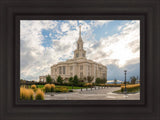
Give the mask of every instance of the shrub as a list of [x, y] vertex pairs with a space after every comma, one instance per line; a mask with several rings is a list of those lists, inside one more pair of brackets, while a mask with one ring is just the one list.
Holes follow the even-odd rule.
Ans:
[[122, 87], [120, 86], [125, 84], [105, 84], [106, 87]]
[[86, 83], [85, 86], [91, 87], [92, 85], [92, 83]]
[[45, 92], [50, 92], [51, 90], [51, 85], [49, 84], [45, 84], [44, 89], [45, 87]]
[[73, 79], [73, 85], [78, 85], [79, 80], [78, 82], [78, 76], [76, 74]]
[[35, 85], [31, 85], [32, 90], [33, 89], [36, 89], [36, 85], [34, 84]]
[[35, 99], [38, 100], [44, 100], [44, 92], [40, 89], [39, 88], [36, 92], [36, 94]]
[[63, 84], [63, 78], [59, 75], [57, 79], [57, 81], [59, 84]]
[[67, 87], [63, 87], [59, 86], [61, 87], [56, 87], [55, 90], [55, 92], [64, 92], [64, 93], [68, 92], [68, 88]]
[[20, 99], [23, 100], [33, 100], [34, 99], [33, 94], [34, 96], [34, 91], [31, 89], [27, 89], [23, 87], [21, 87], [20, 90]]
[[79, 82], [78, 86], [83, 87], [84, 87], [86, 83], [82, 82]]
[[53, 92], [55, 88], [55, 85], [53, 84], [49, 85], [51, 86], [51, 92]]
[[70, 88], [69, 92], [73, 92], [72, 88], [71, 90]]

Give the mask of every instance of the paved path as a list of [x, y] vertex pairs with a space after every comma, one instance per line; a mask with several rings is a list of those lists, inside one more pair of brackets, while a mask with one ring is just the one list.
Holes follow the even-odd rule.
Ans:
[[128, 95], [114, 93], [112, 92], [120, 89], [120, 87], [110, 87], [106, 88], [108, 87], [101, 89], [103, 88], [98, 89], [98, 88], [96, 89], [92, 88], [92, 91], [89, 87], [87, 91], [85, 90], [87, 89], [83, 89], [81, 92], [81, 89], [74, 90], [74, 92], [64, 93], [55, 93], [54, 96], [51, 96], [50, 93], [46, 94], [45, 95], [45, 100], [140, 100], [140, 93], [130, 94], [126, 94]]

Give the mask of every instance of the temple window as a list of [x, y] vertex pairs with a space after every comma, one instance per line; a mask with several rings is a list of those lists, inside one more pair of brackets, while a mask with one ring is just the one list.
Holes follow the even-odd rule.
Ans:
[[59, 74], [61, 74], [61, 67], [59, 67]]
[[80, 73], [80, 78], [84, 77], [83, 76], [83, 72]]
[[70, 66], [70, 70], [72, 71], [73, 70], [73, 66]]
[[80, 70], [83, 70], [83, 65], [81, 65], [80, 68]]
[[63, 66], [63, 74], [65, 74], [65, 66]]
[[78, 53], [77, 52], [76, 57], [78, 57]]

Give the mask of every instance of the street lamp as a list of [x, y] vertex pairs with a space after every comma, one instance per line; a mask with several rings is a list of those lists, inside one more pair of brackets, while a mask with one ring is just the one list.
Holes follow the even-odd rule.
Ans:
[[124, 89], [125, 93], [127, 93], [126, 82], [126, 74], [127, 70], [124, 70], [125, 74], [125, 91]]

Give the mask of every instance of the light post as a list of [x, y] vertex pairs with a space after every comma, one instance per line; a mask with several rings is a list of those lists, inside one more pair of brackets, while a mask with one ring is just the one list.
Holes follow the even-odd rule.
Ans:
[[126, 82], [126, 74], [127, 70], [124, 70], [125, 74], [125, 88], [124, 92], [127, 93]]

